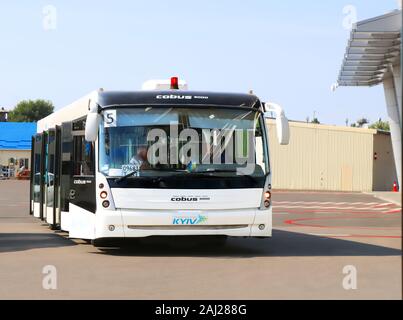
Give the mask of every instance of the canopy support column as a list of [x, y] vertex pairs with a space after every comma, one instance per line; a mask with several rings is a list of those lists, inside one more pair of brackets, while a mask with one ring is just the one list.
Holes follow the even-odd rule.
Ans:
[[401, 90], [401, 85], [397, 88], [395, 85], [396, 79], [392, 76], [384, 79], [383, 84], [384, 88], [387, 107], [387, 111], [389, 118], [393, 151], [396, 166], [396, 170], [399, 186], [400, 188], [402, 185], [401, 174], [401, 170], [402, 141], [401, 134], [402, 130], [401, 115], [401, 105], [399, 109], [398, 96], [397, 90]]

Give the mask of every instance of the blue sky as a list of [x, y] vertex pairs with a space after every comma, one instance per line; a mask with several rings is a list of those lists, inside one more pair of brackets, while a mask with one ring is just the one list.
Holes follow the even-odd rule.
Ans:
[[[58, 109], [98, 87], [114, 90], [137, 90], [145, 80], [176, 75], [187, 80], [191, 89], [216, 91], [247, 92], [251, 89], [264, 100], [282, 104], [289, 118], [295, 120], [305, 120], [307, 116], [312, 117], [315, 110], [320, 121], [327, 124], [344, 125], [346, 118], [354, 121], [364, 116], [375, 122], [379, 117], [387, 118], [382, 85], [371, 88], [339, 88], [334, 94], [329, 87], [336, 81], [350, 32], [343, 27], [343, 7], [353, 5], [357, 11], [357, 19], [361, 20], [386, 13], [397, 8], [397, 0], [324, 0], [243, 1], [239, 0], [159, 1], [110, 1], [92, 0], [82, 1], [32, 0], [8, 1], [2, 0], [0, 6], [0, 106], [12, 107], [21, 99], [50, 98]], [[57, 11], [56, 30], [45, 30], [43, 8], [51, 4]]]

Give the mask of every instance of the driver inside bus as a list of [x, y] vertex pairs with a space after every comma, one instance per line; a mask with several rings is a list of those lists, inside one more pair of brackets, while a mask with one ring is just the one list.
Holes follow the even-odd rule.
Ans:
[[130, 164], [133, 165], [137, 166], [141, 170], [145, 170], [150, 168], [150, 165], [147, 159], [147, 155], [148, 149], [147, 145], [141, 145], [137, 147], [137, 151], [135, 156], [133, 156], [130, 160]]

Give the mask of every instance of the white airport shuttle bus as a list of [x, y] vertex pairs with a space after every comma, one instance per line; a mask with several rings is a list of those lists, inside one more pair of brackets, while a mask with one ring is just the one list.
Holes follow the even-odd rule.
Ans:
[[53, 229], [59, 229], [69, 232], [69, 237], [92, 240], [95, 246], [111, 239], [120, 239], [165, 236], [253, 237], [271, 237], [272, 231], [271, 177], [266, 119], [275, 115], [279, 144], [289, 144], [288, 121], [281, 107], [272, 103], [262, 103], [254, 94], [238, 94], [189, 91], [185, 82], [172, 77], [171, 81], [147, 81], [141, 91], [122, 92], [98, 90], [59, 110], [38, 122], [37, 133], [32, 139], [31, 203], [30, 213], [46, 222]]

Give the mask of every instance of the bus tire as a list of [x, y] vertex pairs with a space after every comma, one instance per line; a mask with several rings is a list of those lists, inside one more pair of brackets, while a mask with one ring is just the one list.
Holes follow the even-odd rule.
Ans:
[[226, 245], [228, 237], [226, 236], [209, 236], [207, 237], [206, 238], [208, 246], [209, 245], [217, 247], [221, 247]]
[[91, 240], [91, 244], [95, 247], [115, 247], [116, 245], [116, 240], [112, 239], [102, 238], [98, 239], [95, 239]]

